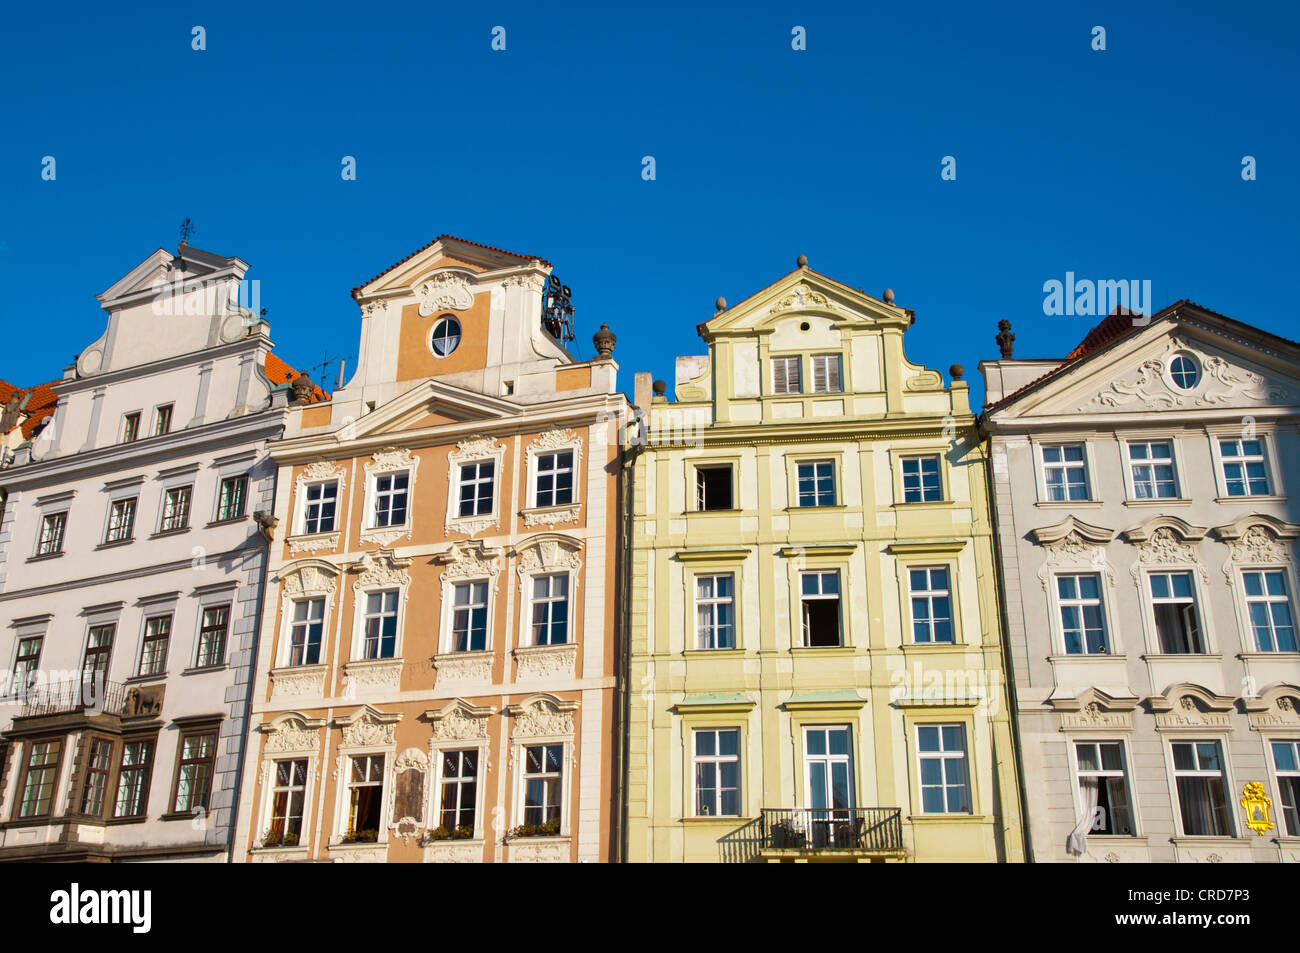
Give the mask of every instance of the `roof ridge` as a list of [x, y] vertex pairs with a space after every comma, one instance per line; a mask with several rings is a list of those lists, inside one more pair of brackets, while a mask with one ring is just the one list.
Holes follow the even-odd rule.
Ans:
[[552, 263], [539, 256], [531, 256], [518, 253], [455, 236], [447, 233], [443, 233], [386, 268], [375, 276], [360, 285], [354, 287], [351, 292], [354, 296], [368, 285], [373, 283], [391, 272], [412, 258], [445, 239], [450, 239], [461, 243], [531, 261], [536, 260], [549, 267], [553, 267]]

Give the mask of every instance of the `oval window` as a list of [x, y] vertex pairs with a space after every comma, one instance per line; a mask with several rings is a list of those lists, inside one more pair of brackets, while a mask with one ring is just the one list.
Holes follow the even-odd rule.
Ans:
[[1170, 376], [1175, 386], [1184, 391], [1191, 391], [1199, 382], [1200, 370], [1195, 359], [1188, 355], [1181, 354], [1174, 357], [1170, 365]]
[[454, 351], [460, 343], [461, 337], [461, 327], [457, 319], [451, 316], [445, 316], [439, 320], [432, 331], [431, 342], [431, 348], [436, 356], [445, 357]]

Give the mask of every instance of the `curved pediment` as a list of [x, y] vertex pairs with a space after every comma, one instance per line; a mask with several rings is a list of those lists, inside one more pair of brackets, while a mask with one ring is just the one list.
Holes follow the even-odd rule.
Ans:
[[1138, 526], [1122, 532], [1120, 536], [1124, 541], [1132, 543], [1143, 543], [1156, 537], [1159, 530], [1166, 530], [1185, 542], [1197, 542], [1204, 538], [1207, 531], [1205, 527], [1198, 527], [1176, 516], [1168, 515], [1160, 515], [1147, 520]]
[[1213, 531], [1216, 537], [1226, 542], [1233, 542], [1243, 539], [1253, 527], [1261, 527], [1277, 539], [1293, 539], [1300, 535], [1300, 524], [1289, 523], [1266, 514], [1253, 513], [1245, 515], [1230, 523], [1215, 527]]
[[1031, 540], [1040, 545], [1044, 545], [1062, 542], [1072, 535], [1087, 543], [1101, 544], [1110, 542], [1116, 534], [1113, 530], [1087, 523], [1070, 515], [1060, 522], [1050, 526], [1040, 527], [1030, 531], [1028, 535]]
[[1146, 697], [1145, 702], [1151, 712], [1158, 714], [1170, 713], [1181, 711], [1193, 717], [1198, 714], [1209, 713], [1225, 713], [1234, 710], [1235, 699], [1230, 696], [1219, 695], [1200, 685], [1188, 682], [1171, 684], [1163, 692]]

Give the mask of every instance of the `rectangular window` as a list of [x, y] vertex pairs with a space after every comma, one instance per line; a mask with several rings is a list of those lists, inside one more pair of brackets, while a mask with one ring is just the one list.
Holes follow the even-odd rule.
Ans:
[[245, 514], [248, 485], [248, 478], [246, 474], [223, 479], [220, 486], [217, 521], [222, 521], [242, 518]]
[[41, 528], [36, 552], [36, 556], [45, 556], [57, 554], [62, 552], [67, 519], [67, 512], [45, 514], [42, 518]]
[[351, 779], [349, 785], [349, 806], [347, 840], [373, 842], [378, 841], [383, 790], [385, 755], [379, 754], [351, 758]]
[[942, 488], [940, 474], [940, 461], [937, 455], [901, 457], [904, 503], [934, 502], [942, 500]]
[[1219, 444], [1223, 478], [1228, 496], [1261, 496], [1272, 494], [1263, 440], [1259, 439], [1242, 440], [1234, 439], [1220, 439]]
[[323, 633], [325, 599], [321, 597], [307, 600], [298, 600], [293, 603], [294, 612], [290, 630], [290, 653], [288, 662], [289, 666], [312, 665], [319, 664]]
[[818, 572], [805, 572], [801, 574], [801, 613], [803, 645], [809, 647], [834, 647], [842, 645], [840, 621], [840, 587], [838, 570]]
[[1295, 837], [1300, 836], [1300, 740], [1275, 741], [1271, 745], [1279, 791], [1281, 796], [1281, 809], [1283, 825], [1288, 836]]
[[538, 455], [536, 465], [536, 507], [570, 504], [573, 498], [573, 451], [568, 450], [559, 452]]
[[39, 666], [44, 636], [29, 636], [18, 640], [13, 677], [11, 682], [13, 694], [17, 697], [23, 697], [32, 686]]
[[272, 791], [270, 826], [265, 844], [269, 846], [293, 846], [299, 843], [302, 832], [308, 762], [304, 759], [275, 761], [275, 776]]
[[773, 394], [801, 394], [801, 359], [797, 356], [790, 357], [779, 357], [771, 359], [772, 368]]
[[1297, 652], [1297, 639], [1285, 572], [1280, 570], [1244, 571], [1243, 580], [1250, 623], [1255, 636], [1256, 650], [1262, 652]]
[[1075, 501], [1090, 500], [1090, 495], [1084, 445], [1080, 444], [1042, 446], [1041, 450], [1047, 501]]
[[920, 644], [953, 643], [954, 639], [949, 571], [948, 567], [917, 567], [908, 570], [914, 643]]
[[836, 495], [834, 465], [833, 461], [817, 461], [797, 464], [797, 478], [798, 506], [803, 507], [832, 506], [836, 505]]
[[567, 573], [533, 577], [532, 612], [533, 645], [554, 645], [567, 643], [569, 606], [568, 601], [568, 590], [569, 578]]
[[170, 432], [171, 428], [173, 412], [173, 405], [163, 405], [156, 408], [155, 419], [154, 435], [159, 436], [164, 435]]
[[133, 412], [124, 415], [123, 432], [122, 440], [127, 443], [132, 442], [138, 439], [140, 430], [141, 416], [140, 412]]
[[111, 741], [98, 739], [94, 739], [90, 741], [86, 771], [86, 778], [82, 794], [80, 812], [87, 815], [100, 816], [103, 810], [108, 780], [112, 764], [113, 745]]
[[182, 734], [179, 766], [173, 808], [174, 813], [189, 813], [206, 809], [209, 804], [215, 756], [217, 733], [213, 730]]
[[971, 805], [963, 725], [920, 725], [918, 729], [918, 752], [923, 811], [927, 813], [971, 813]]
[[30, 743], [23, 784], [19, 814], [20, 818], [40, 817], [49, 815], [58, 778], [62, 747], [61, 740], [35, 741]]
[[163, 674], [165, 667], [172, 622], [172, 615], [161, 615], [148, 618], [146, 622], [138, 673], [141, 677]]
[[493, 507], [495, 471], [495, 460], [488, 460], [460, 465], [458, 515], [464, 517], [491, 514]]
[[196, 667], [201, 668], [221, 665], [224, 661], [228, 630], [230, 605], [207, 607], [203, 611], [199, 636]]
[[305, 506], [303, 532], [309, 534], [332, 532], [335, 528], [338, 488], [338, 482], [309, 484], [305, 489]]
[[841, 374], [841, 355], [836, 354], [828, 355], [814, 355], [811, 359], [812, 366], [813, 388], [813, 393], [834, 393], [842, 391]]
[[1219, 742], [1181, 742], [1172, 744], [1176, 783], [1184, 836], [1234, 836], [1221, 750]]
[[848, 725], [804, 727], [804, 760], [807, 807], [815, 809], [855, 808], [851, 743], [852, 732]]
[[730, 574], [696, 576], [697, 649], [735, 649], [734, 600], [734, 576]]
[[1179, 494], [1173, 456], [1173, 445], [1170, 441], [1129, 442], [1128, 447], [1134, 499], [1150, 499], [1177, 498]]
[[1066, 654], [1106, 654], [1108, 650], [1104, 620], [1104, 609], [1101, 596], [1099, 575], [1061, 575], [1056, 578], [1060, 616]]
[[399, 473], [381, 474], [375, 478], [374, 507], [374, 527], [403, 526], [407, 523], [409, 473], [404, 471]]
[[142, 817], [146, 810], [149, 778], [153, 753], [153, 741], [128, 741], [123, 746], [123, 751], [118, 773], [118, 779], [113, 814], [114, 818]]
[[1075, 746], [1078, 769], [1078, 783], [1085, 808], [1091, 805], [1093, 809], [1092, 833], [1107, 835], [1130, 835], [1134, 834], [1125, 769], [1123, 746], [1120, 742], [1079, 742]]
[[364, 638], [362, 659], [394, 658], [397, 630], [399, 589], [367, 593], [364, 623]]
[[488, 584], [483, 582], [456, 583], [453, 592], [453, 651], [460, 652], [486, 650]]
[[107, 679], [115, 631], [115, 624], [94, 625], [89, 629], [83, 665], [83, 680], [98, 685], [103, 684]]
[[440, 801], [440, 825], [453, 833], [459, 826], [474, 832], [477, 792], [477, 750], [459, 750], [442, 752], [442, 765]]
[[732, 466], [728, 464], [720, 465], [698, 466], [695, 470], [696, 510], [700, 511], [733, 510]]
[[1162, 654], [1205, 654], [1207, 650], [1200, 630], [1191, 572], [1150, 573], [1149, 582], [1156, 630], [1159, 642], [1158, 651]]
[[525, 786], [524, 825], [554, 825], [558, 834], [561, 806], [563, 751], [563, 745], [526, 746], [524, 782]]
[[740, 731], [736, 729], [712, 729], [694, 731], [694, 770], [696, 793], [696, 816], [740, 816], [740, 766], [739, 745]]
[[137, 505], [137, 498], [127, 498], [113, 501], [110, 506], [109, 519], [105, 539], [106, 543], [120, 542], [133, 538], [134, 518]]
[[160, 531], [165, 532], [180, 530], [188, 527], [192, 490], [191, 485], [167, 490], [165, 495], [163, 513]]

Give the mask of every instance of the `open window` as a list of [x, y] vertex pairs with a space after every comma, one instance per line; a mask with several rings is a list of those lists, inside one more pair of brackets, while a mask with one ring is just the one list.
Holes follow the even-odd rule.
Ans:
[[734, 508], [733, 479], [733, 467], [729, 464], [696, 466], [695, 475], [696, 511], [707, 511], [730, 510]]
[[1205, 654], [1207, 650], [1200, 627], [1191, 572], [1155, 573], [1148, 576], [1159, 652], [1163, 654]]
[[837, 647], [842, 644], [840, 622], [840, 591], [838, 571], [806, 572], [801, 574], [801, 592], [803, 645], [807, 647]]

